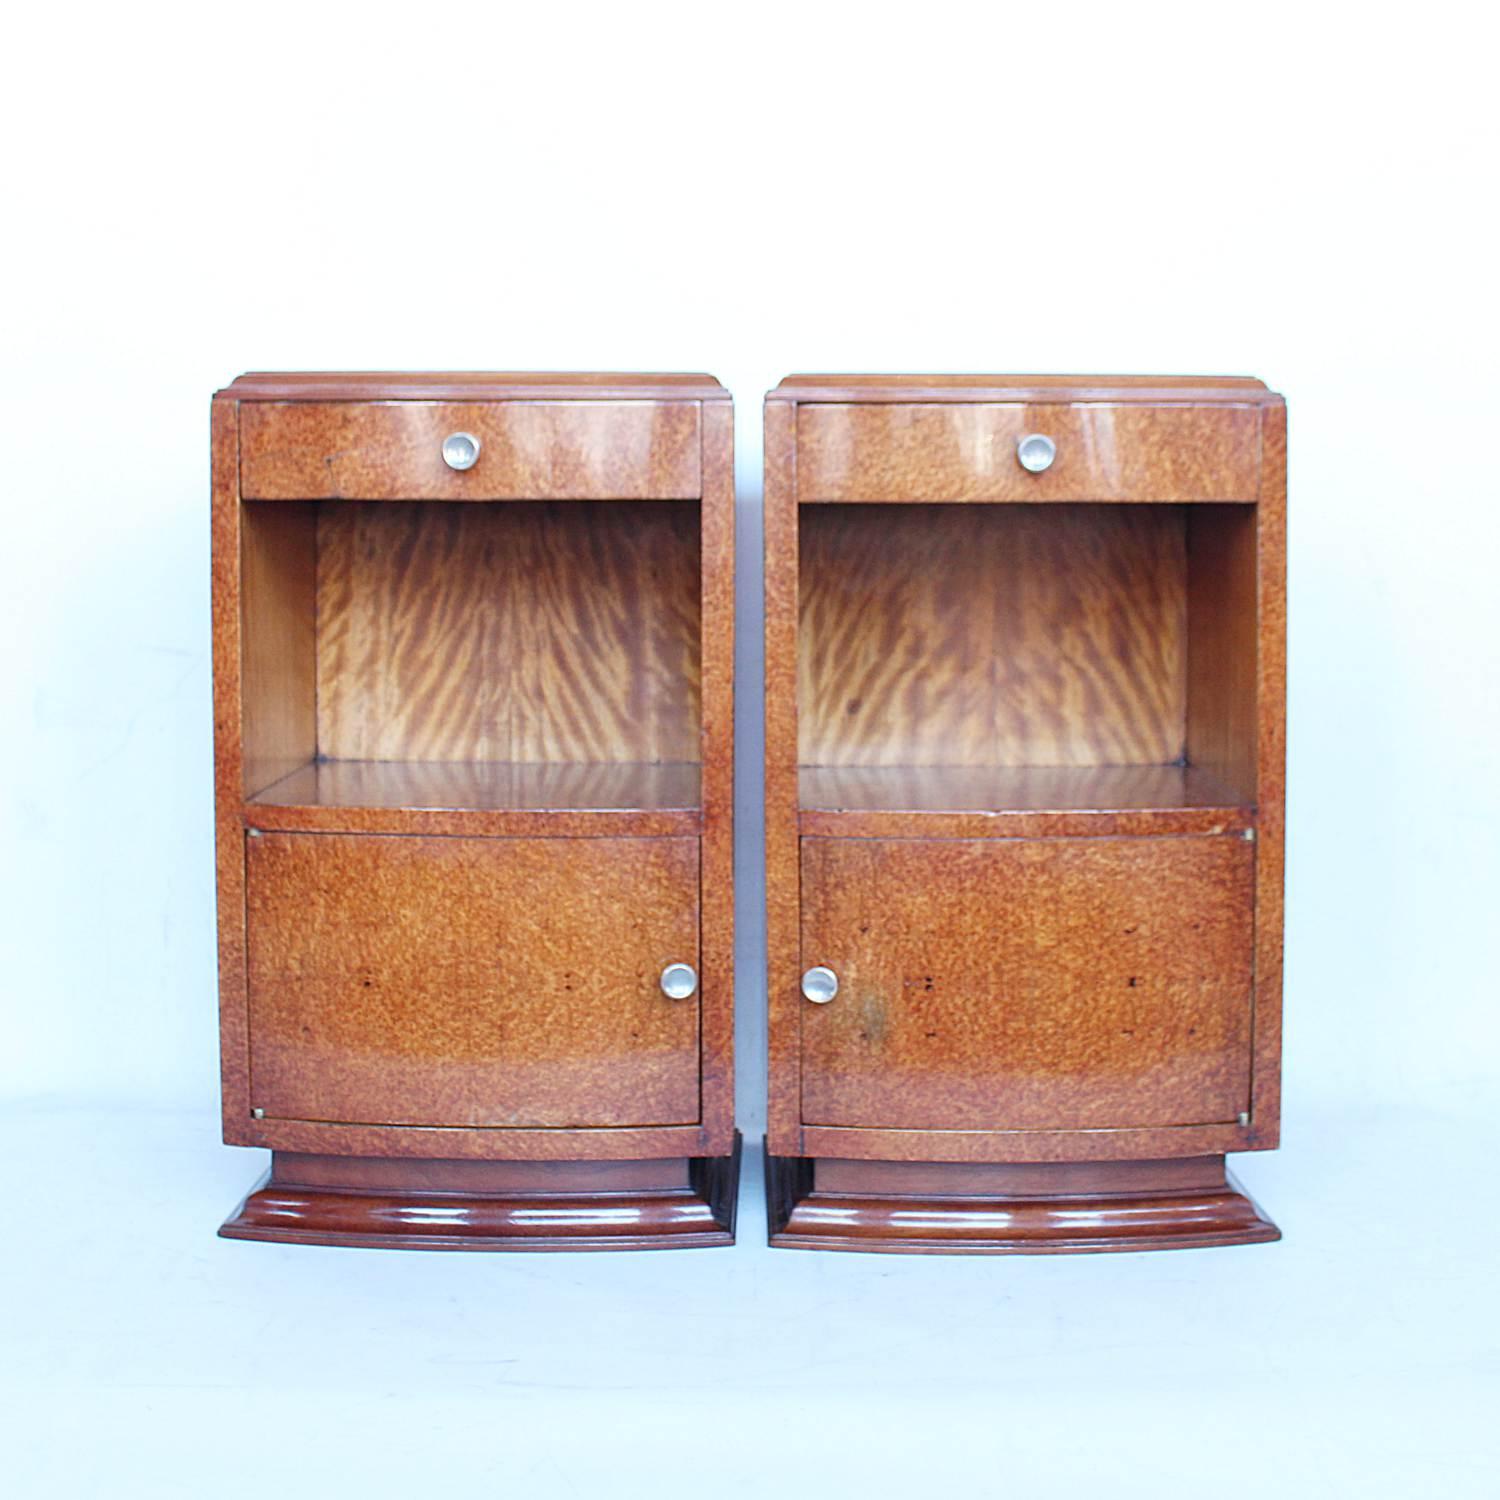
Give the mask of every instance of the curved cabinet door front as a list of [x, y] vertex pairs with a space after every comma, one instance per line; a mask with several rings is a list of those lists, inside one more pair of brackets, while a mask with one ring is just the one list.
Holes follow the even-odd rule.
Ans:
[[802, 1116], [804, 1124], [918, 1130], [1101, 1130], [1230, 1122], [1249, 1107], [1254, 846], [1236, 834], [1179, 837], [940, 840], [803, 839], [801, 963], [833, 969], [839, 982], [835, 999], [801, 1006]]
[[663, 993], [662, 973], [670, 964], [699, 965], [699, 858], [696, 838], [489, 838], [266, 833], [247, 837], [248, 987], [252, 1106], [272, 1119], [415, 1126], [575, 1127], [691, 1124], [699, 1119], [699, 1005], [697, 992], [675, 999]]

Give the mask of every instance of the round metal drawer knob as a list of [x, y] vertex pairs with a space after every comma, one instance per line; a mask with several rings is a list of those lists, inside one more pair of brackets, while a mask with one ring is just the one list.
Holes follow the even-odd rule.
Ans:
[[698, 984], [698, 977], [693, 967], [682, 963], [672, 963], [661, 972], [660, 985], [663, 992], [668, 998], [679, 1000], [691, 997], [696, 991]]
[[807, 1000], [816, 1004], [826, 1004], [833, 1000], [838, 993], [839, 983], [837, 976], [831, 969], [821, 966], [815, 966], [804, 972], [801, 982], [802, 993]]
[[460, 431], [450, 434], [444, 439], [441, 451], [444, 462], [451, 468], [457, 471], [464, 471], [470, 469], [477, 463], [481, 446], [480, 439], [472, 434]]
[[1022, 467], [1033, 474], [1043, 472], [1051, 466], [1056, 456], [1056, 443], [1046, 435], [1033, 433], [1021, 437], [1017, 444], [1017, 458]]

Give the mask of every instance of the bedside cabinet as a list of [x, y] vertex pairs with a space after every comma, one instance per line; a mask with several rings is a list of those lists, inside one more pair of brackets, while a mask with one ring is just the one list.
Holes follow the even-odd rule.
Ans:
[[768, 1182], [772, 1244], [810, 1248], [982, 1252], [1115, 1250], [1270, 1241], [1279, 1233], [1226, 1175], [1225, 1154], [1276, 1146], [1279, 1114], [1284, 738], [1285, 405], [1259, 382], [1233, 378], [795, 377], [773, 390], [766, 404], [766, 788], [770, 1030]]
[[224, 1140], [272, 1150], [270, 1176], [220, 1231], [230, 1237], [370, 1246], [519, 1249], [687, 1246], [731, 1243], [738, 1155], [732, 1112], [732, 411], [726, 390], [704, 375], [244, 375], [213, 399], [213, 591], [218, 899]]

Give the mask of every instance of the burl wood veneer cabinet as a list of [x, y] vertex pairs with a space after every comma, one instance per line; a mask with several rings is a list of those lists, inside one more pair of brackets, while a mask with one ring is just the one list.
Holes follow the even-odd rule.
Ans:
[[1226, 1175], [1225, 1154], [1277, 1145], [1283, 864], [1285, 405], [1258, 381], [1240, 379], [794, 377], [772, 392], [766, 405], [767, 804], [770, 1042], [768, 1186], [773, 1244], [844, 1249], [1003, 1251], [1112, 1250], [1273, 1240], [1278, 1232]]
[[238, 378], [212, 404], [217, 835], [224, 1139], [273, 1151], [270, 1176], [222, 1229], [226, 1236], [358, 1245], [528, 1249], [711, 1245], [731, 1242], [738, 1143], [732, 1120], [732, 411], [726, 390], [704, 375], [257, 375]]

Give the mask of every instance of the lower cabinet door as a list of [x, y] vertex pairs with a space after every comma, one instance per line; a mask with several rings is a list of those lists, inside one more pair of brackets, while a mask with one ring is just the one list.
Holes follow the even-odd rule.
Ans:
[[1228, 1122], [1249, 1107], [1254, 847], [1238, 835], [1188, 837], [945, 841], [808, 838], [802, 842], [802, 961], [832, 968], [840, 983], [830, 1003], [801, 1005], [802, 1118], [808, 1124], [919, 1129], [1102, 1129]]
[[667, 964], [699, 965], [699, 844], [692, 838], [503, 839], [267, 833], [247, 838], [248, 993], [252, 1104], [271, 1118], [423, 1126], [603, 1127], [693, 1123], [699, 1119], [699, 999], [668, 999], [660, 979]]

